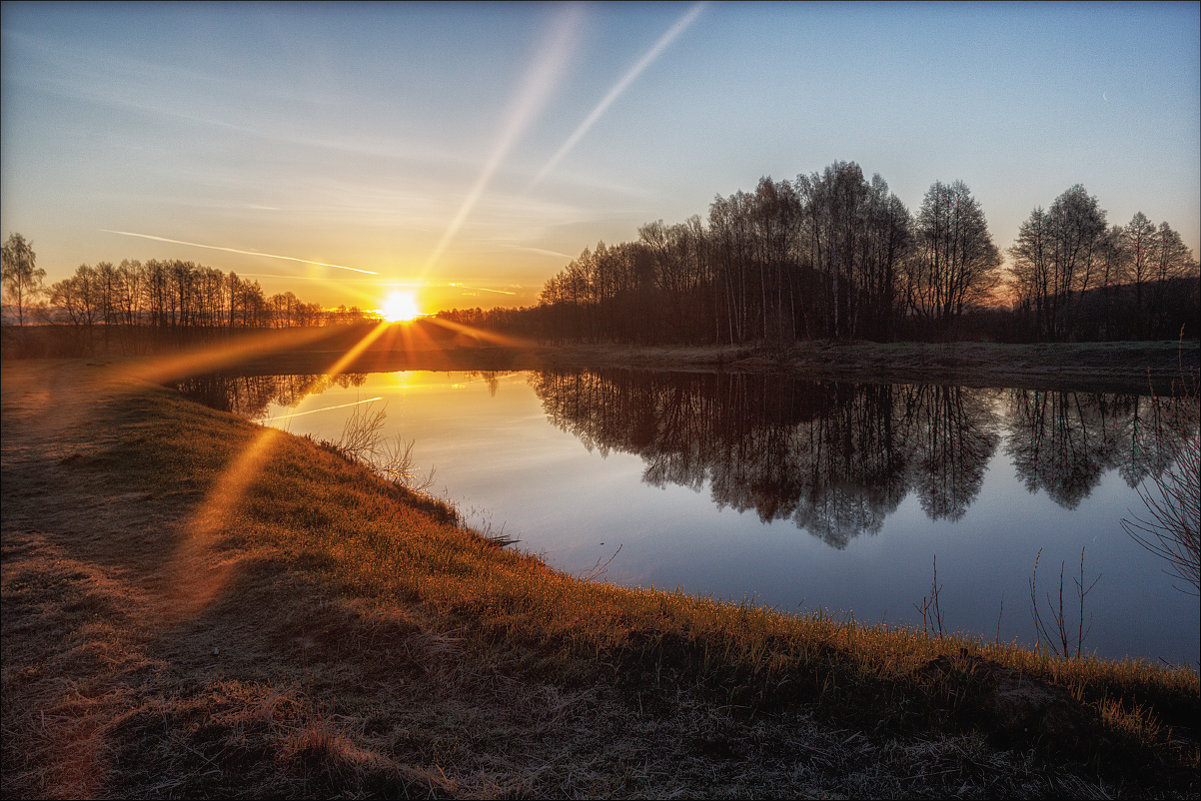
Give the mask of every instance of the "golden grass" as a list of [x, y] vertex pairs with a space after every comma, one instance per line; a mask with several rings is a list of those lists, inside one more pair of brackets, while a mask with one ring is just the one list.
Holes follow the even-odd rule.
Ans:
[[[283, 433], [264, 443], [260, 427], [133, 380], [110, 381], [78, 363], [4, 364], [3, 519], [3, 789], [5, 796], [368, 796], [559, 797], [899, 795], [1196, 795], [1201, 691], [1196, 673], [1133, 662], [1061, 660], [1025, 649], [812, 616], [802, 618], [657, 591], [625, 589], [572, 578], [419, 508], [408, 495], [326, 447]], [[997, 697], [1010, 672], [1059, 692], [1043, 712], [1012, 722]], [[255, 442], [256, 472], [232, 482], [230, 470]]]

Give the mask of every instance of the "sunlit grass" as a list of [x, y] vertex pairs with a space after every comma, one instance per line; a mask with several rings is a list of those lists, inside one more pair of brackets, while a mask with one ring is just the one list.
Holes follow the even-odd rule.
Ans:
[[[764, 609], [651, 590], [627, 589], [577, 579], [551, 569], [534, 556], [498, 547], [470, 531], [429, 518], [368, 470], [304, 439], [281, 434], [273, 456], [230, 510], [224, 528], [229, 546], [279, 552], [298, 564], [315, 565], [321, 581], [385, 603], [416, 604], [428, 625], [478, 641], [501, 658], [535, 659], [539, 670], [562, 679], [612, 682], [632, 693], [698, 692], [718, 703], [769, 708], [796, 702], [817, 703], [838, 718], [894, 727], [944, 725], [970, 713], [976, 698], [971, 660], [959, 660], [946, 674], [923, 674], [920, 668], [941, 655], [987, 660], [1065, 688], [1086, 705], [1099, 742], [1123, 732], [1147, 732], [1185, 723], [1199, 710], [1197, 674], [1185, 669], [1166, 669], [1136, 661], [1112, 662], [1087, 658], [1066, 660], [1006, 643], [987, 643], [964, 637], [935, 638], [907, 629], [863, 625], [832, 615], [788, 616]], [[142, 462], [153, 461], [155, 482], [183, 473], [215, 487], [261, 430], [155, 393], [153, 420], [180, 420], [139, 453]], [[1139, 735], [1132, 748], [1159, 748], [1151, 737]], [[1196, 763], [1196, 751], [1179, 757]], [[181, 441], [179, 431], [196, 432]]]
[[[887, 795], [936, 794], [929, 783], [894, 784], [913, 760], [944, 760], [939, 769], [1010, 795], [1050, 794], [1047, 775], [1103, 776], [1126, 787], [1195, 788], [1200, 689], [1196, 673], [1136, 662], [1059, 658], [1016, 646], [857, 623], [842, 614], [791, 615], [654, 590], [626, 589], [567, 576], [520, 550], [498, 547], [334, 450], [280, 431], [266, 444], [264, 428], [127, 377], [93, 403], [92, 418], [77, 425], [87, 453], [64, 461], [80, 480], [111, 482], [116, 493], [181, 511], [177, 524], [135, 529], [97, 545], [122, 575], [159, 570], [161, 553], [198, 573], [164, 571], [167, 592], [188, 581], [205, 590], [184, 618], [138, 618], [149, 644], [193, 628], [203, 651], [138, 652], [97, 625], [118, 626], [131, 602], [103, 580], [101, 567], [55, 556], [36, 563], [50, 581], [13, 575], [22, 551], [5, 552], [5, 770], [7, 795], [36, 784], [40, 754], [53, 761], [75, 751], [45, 735], [39, 708], [65, 731], [95, 731], [96, 777], [121, 768], [144, 788], [170, 787], [173, 794], [315, 794], [574, 795], [667, 794], [679, 762], [645, 768], [662, 782], [626, 785], [588, 761], [607, 749], [602, 729], [577, 731], [570, 716], [555, 733], [580, 738], [526, 772], [519, 784], [488, 784], [501, 768], [470, 755], [499, 753], [498, 731], [520, 742], [555, 724], [570, 698], [595, 699], [599, 716], [629, 726], [672, 720], [654, 736], [685, 744], [708, 737], [715, 720], [744, 756], [772, 741], [791, 754], [809, 753], [797, 738], [799, 714], [841, 734], [827, 749], [832, 773], [842, 770], [836, 750], [851, 734], [871, 746], [854, 757], [895, 765], [867, 786]], [[1004, 668], [1060, 689], [1073, 701], [1070, 737], [1044, 729], [999, 732], [989, 713], [989, 672]], [[103, 665], [131, 666], [101, 684], [125, 688], [106, 696], [118, 723], [86, 730], [77, 694], [47, 699], [25, 693], [27, 665], [53, 664], [55, 688]], [[756, 773], [776, 757], [734, 760], [740, 784], [777, 797], [795, 785]], [[71, 386], [89, 374], [80, 367], [55, 366]], [[963, 737], [957, 751], [937, 758], [933, 743]], [[229, 783], [247, 764], [258, 778], [246, 786]], [[153, 677], [153, 688], [127, 700], [142, 675]], [[1049, 766], [1036, 770], [1014, 755], [1028, 752]], [[86, 576], [87, 599], [75, 599], [76, 576]], [[62, 653], [49, 663], [40, 653], [62, 641]], [[717, 793], [701, 781], [684, 794]], [[100, 795], [101, 785], [87, 784], [77, 794]], [[13, 413], [5, 400], [6, 448]], [[145, 758], [169, 777], [140, 767]], [[687, 723], [699, 708], [706, 724]], [[225, 661], [244, 650], [244, 664]]]

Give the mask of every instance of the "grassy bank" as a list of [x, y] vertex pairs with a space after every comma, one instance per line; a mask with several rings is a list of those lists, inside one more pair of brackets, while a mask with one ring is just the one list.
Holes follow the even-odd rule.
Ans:
[[649, 369], [677, 369], [751, 371], [789, 371], [822, 378], [882, 382], [935, 382], [977, 386], [999, 386], [1047, 389], [1104, 390], [1168, 391], [1174, 379], [1201, 366], [1201, 346], [1196, 342], [1134, 342], [1011, 344], [966, 342], [955, 343], [806, 341], [780, 346], [647, 347], [611, 345], [574, 345], [540, 351], [541, 365], [569, 367], [616, 366]]
[[199, 406], [124, 373], [119, 365], [7, 360], [3, 366], [3, 792], [6, 797], [139, 796], [697, 797], [1099, 795], [1196, 797], [1201, 686], [1195, 673], [1140, 664], [1056, 659], [1021, 649], [814, 617], [798, 618], [654, 591], [622, 589], [557, 573], [532, 556], [494, 544], [411, 502], [409, 496], [325, 447]]
[[325, 370], [354, 348], [357, 355], [341, 367], [342, 371], [563, 369], [620, 368], [685, 371], [792, 372], [822, 379], [874, 382], [934, 382], [966, 385], [1102, 391], [1169, 392], [1173, 381], [1201, 367], [1201, 343], [1195, 340], [1068, 343], [895, 342], [812, 340], [776, 345], [649, 346], [614, 343], [547, 343], [444, 327], [425, 319], [378, 328], [374, 323], [312, 328], [250, 330], [188, 329], [165, 333], [156, 329], [114, 330], [112, 337], [56, 326], [5, 327], [4, 360], [34, 355], [46, 357], [90, 354], [90, 358], [168, 358], [181, 351], [205, 351], [208, 356], [193, 363], [197, 373], [234, 367], [243, 372], [314, 374]]

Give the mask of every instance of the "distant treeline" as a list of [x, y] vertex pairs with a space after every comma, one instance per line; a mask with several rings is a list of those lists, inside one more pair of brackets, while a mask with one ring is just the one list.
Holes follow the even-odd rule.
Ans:
[[452, 311], [443, 315], [458, 322], [558, 340], [688, 344], [774, 342], [813, 338], [892, 340], [911, 339], [972, 339], [1065, 341], [1158, 338], [1198, 335], [1198, 263], [1169, 223], [1152, 224], [1140, 211], [1128, 224], [1109, 226], [1097, 199], [1079, 185], [1069, 188], [1046, 209], [1036, 208], [1022, 225], [1007, 270], [989, 232], [982, 207], [963, 182], [932, 184], [915, 216], [876, 174], [869, 182], [855, 163], [837, 162], [820, 173], [799, 176], [793, 181], [762, 178], [755, 190], [714, 199], [706, 221], [696, 216], [674, 226], [658, 221], [641, 226], [637, 240], [587, 249], [545, 284], [538, 307], [518, 309]]
[[151, 340], [184, 342], [224, 330], [308, 327], [360, 322], [367, 316], [357, 308], [324, 309], [318, 304], [301, 301], [290, 291], [266, 297], [258, 282], [241, 279], [237, 274], [183, 260], [122, 261], [118, 266], [108, 262], [80, 265], [71, 276], [46, 287], [42, 283], [45, 271], [37, 267], [32, 246], [19, 234], [11, 234], [3, 246], [5, 293], [20, 326], [32, 321], [65, 329], [60, 336], [42, 336], [38, 342], [55, 353], [91, 349], [98, 339], [125, 350]]
[[108, 262], [80, 265], [70, 277], [46, 287], [42, 284], [46, 271], [36, 267], [36, 255], [23, 235], [14, 233], [3, 244], [3, 281], [6, 298], [11, 301], [21, 324], [29, 320], [78, 326], [148, 326], [158, 328], [272, 328], [314, 326], [338, 322], [358, 322], [366, 316], [358, 308], [328, 310], [315, 303], [302, 302], [291, 291], [266, 297], [258, 282], [239, 278], [237, 274], [183, 260], [123, 260], [118, 266]]

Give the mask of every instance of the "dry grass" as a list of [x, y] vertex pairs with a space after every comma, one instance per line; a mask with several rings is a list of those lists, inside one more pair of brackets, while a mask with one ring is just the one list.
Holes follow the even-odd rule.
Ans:
[[513, 362], [518, 367], [637, 367], [642, 369], [768, 371], [802, 372], [810, 376], [862, 381], [944, 381], [964, 385], [1147, 391], [1149, 378], [1161, 390], [1167, 390], [1182, 369], [1196, 369], [1201, 360], [1201, 349], [1196, 342], [1041, 343], [1023, 344], [968, 342], [940, 343], [905, 342], [887, 343], [812, 340], [777, 347], [755, 346], [692, 346], [569, 345], [542, 349], [533, 363], [528, 357]]
[[[1201, 700], [1197, 674], [1138, 663], [1105, 663], [815, 617], [798, 618], [659, 592], [621, 589], [556, 573], [532, 556], [502, 548], [411, 502], [411, 495], [330, 449], [185, 402], [167, 391], [74, 363], [5, 363], [3, 377], [3, 792], [4, 796], [695, 797], [1196, 796], [1199, 751], [1195, 726]], [[1005, 706], [1002, 692], [1016, 677], [1045, 695], [1043, 706]]]

